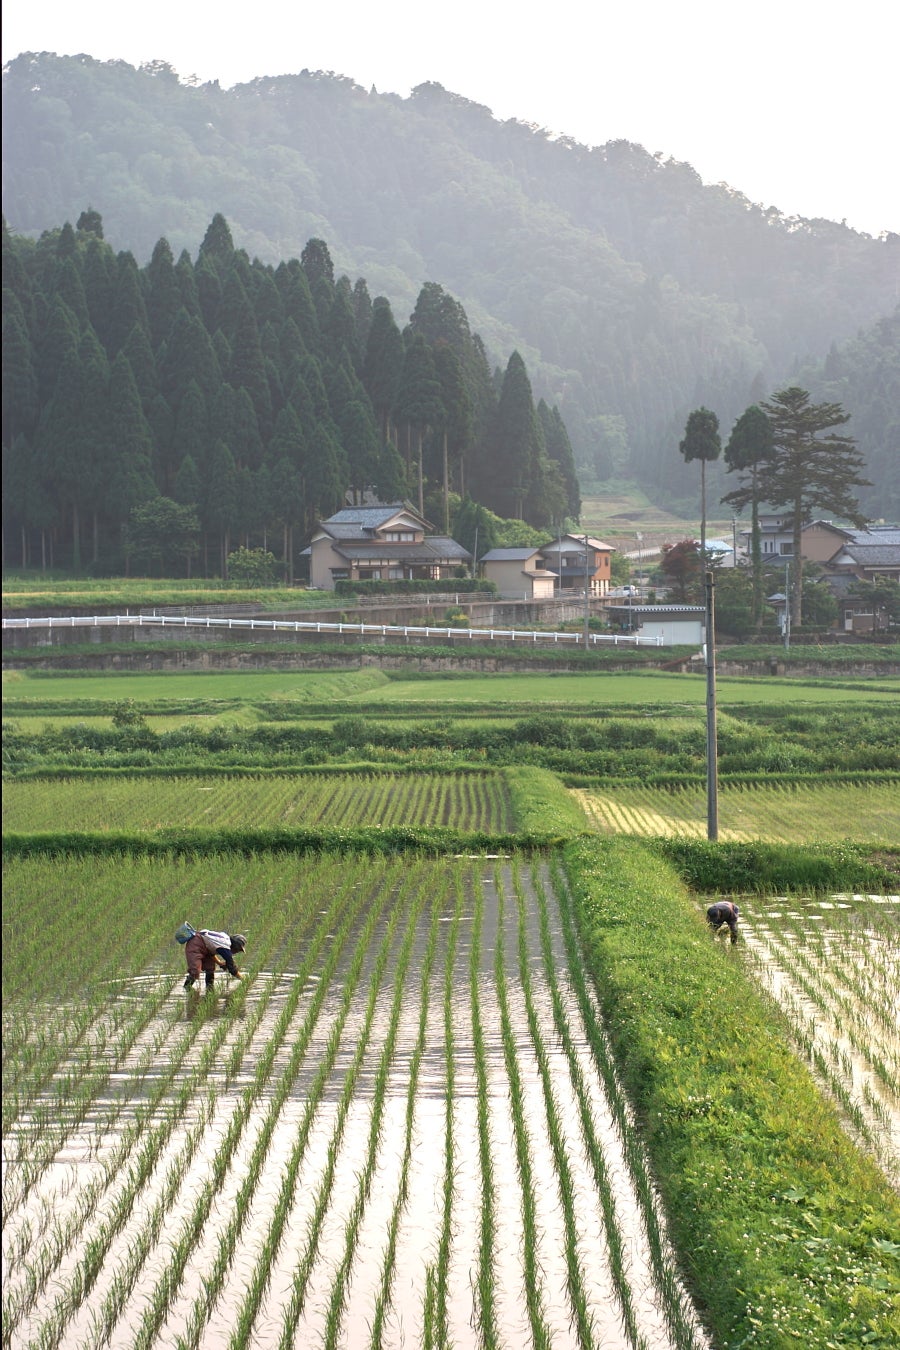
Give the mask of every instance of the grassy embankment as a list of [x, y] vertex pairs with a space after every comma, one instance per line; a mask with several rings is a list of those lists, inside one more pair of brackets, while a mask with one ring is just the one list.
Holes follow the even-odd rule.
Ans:
[[259, 587], [239, 586], [214, 579], [174, 580], [144, 578], [54, 578], [50, 581], [38, 574], [23, 576], [3, 575], [2, 602], [4, 612], [14, 614], [18, 611], [43, 611], [50, 614], [75, 610], [85, 613], [120, 611], [152, 612], [157, 608], [219, 605], [255, 605], [265, 609], [292, 609], [323, 608], [323, 593], [285, 586]]
[[[718, 1347], [780, 1350], [786, 1347], [893, 1347], [900, 1337], [900, 1202], [879, 1170], [852, 1145], [836, 1113], [789, 1047], [784, 1028], [742, 962], [740, 951], [710, 943], [702, 916], [672, 866], [651, 850], [629, 841], [576, 842], [566, 850], [565, 863], [604, 1016], [627, 1091], [635, 1107], [686, 1277]], [[736, 847], [715, 859], [720, 879], [757, 877], [760, 854]], [[770, 853], [769, 881], [787, 887], [810, 884], [791, 852], [783, 851], [780, 868]], [[732, 870], [742, 860], [743, 877]]]

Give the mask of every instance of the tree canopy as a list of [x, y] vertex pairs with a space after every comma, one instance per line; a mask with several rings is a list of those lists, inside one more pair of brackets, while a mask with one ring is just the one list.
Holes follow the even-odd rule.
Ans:
[[764, 459], [759, 471], [760, 490], [766, 503], [789, 509], [793, 535], [791, 593], [791, 627], [800, 627], [803, 574], [801, 535], [803, 526], [820, 511], [833, 513], [859, 526], [865, 523], [855, 490], [867, 483], [861, 474], [862, 460], [853, 438], [833, 429], [844, 426], [851, 419], [838, 402], [811, 403], [809, 392], [794, 385], [776, 393], [760, 405], [771, 425], [773, 453]]
[[388, 500], [442, 493], [444, 525], [449, 528], [449, 498], [474, 491], [484, 506], [508, 516], [507, 483], [514, 478], [523, 485], [514, 505], [531, 525], [540, 525], [561, 500], [577, 501], [568, 435], [557, 406], [535, 411], [524, 361], [514, 352], [508, 390], [496, 397], [481, 342], [471, 331], [462, 305], [435, 283], [426, 283], [407, 327], [401, 331], [384, 296], [370, 302], [366, 282], [336, 275], [328, 244], [316, 236], [300, 257], [272, 267], [236, 248], [225, 216], [215, 213], [194, 260], [185, 252], [174, 265], [170, 244], [160, 238], [143, 268], [104, 241], [101, 215], [93, 208], [34, 243], [4, 229], [3, 362], [4, 546], [14, 541], [16, 560], [111, 571], [129, 565], [189, 567], [195, 551], [183, 543], [156, 547], [173, 521], [195, 513], [203, 568], [226, 572], [230, 555], [241, 558], [280, 536], [284, 575], [293, 577], [295, 545], [349, 496], [360, 502], [370, 492]]

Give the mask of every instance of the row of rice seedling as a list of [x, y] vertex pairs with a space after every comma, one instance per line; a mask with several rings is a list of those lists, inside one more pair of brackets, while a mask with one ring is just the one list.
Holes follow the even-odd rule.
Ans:
[[[348, 906], [332, 947], [331, 961], [326, 963], [299, 1029], [293, 1019], [298, 999], [289, 999], [280, 1019], [290, 1051], [262, 1118], [258, 1121], [249, 1159], [239, 1168], [235, 1199], [219, 1235], [214, 1266], [199, 1275], [207, 1296], [201, 1307], [194, 1303], [188, 1324], [189, 1344], [196, 1344], [203, 1327], [216, 1316], [215, 1295], [221, 1298], [225, 1273], [232, 1261], [252, 1206], [263, 1168], [268, 1164], [274, 1135], [283, 1108], [291, 1094], [297, 1074], [308, 1053], [320, 1013], [328, 993], [329, 977], [334, 974], [353, 929], [358, 906]], [[296, 1165], [305, 1144], [305, 1131], [299, 1130], [274, 1216], [266, 1214], [266, 1246], [262, 1266], [257, 1262], [255, 1278], [251, 1278], [244, 1303], [257, 1299], [266, 1279], [280, 1219], [284, 1215], [291, 1177], [296, 1175]], [[155, 1304], [143, 1318], [138, 1345], [151, 1345], [171, 1307], [173, 1294], [183, 1279], [183, 1270], [176, 1271], [174, 1281], [171, 1263], [156, 1288]], [[347, 988], [354, 989], [383, 901], [391, 890], [390, 884], [374, 897], [358, 939], [348, 978]], [[331, 1051], [317, 1067], [309, 1102], [316, 1103], [338, 1044], [343, 1023], [339, 1020], [329, 1037]], [[229, 1323], [236, 1321], [235, 1336], [247, 1320], [245, 1311], [236, 1318], [230, 1310]], [[260, 1105], [257, 1094], [248, 1095], [248, 1110]], [[233, 1156], [223, 1162], [223, 1169], [235, 1170]], [[313, 1107], [307, 1109], [306, 1120], [310, 1118]], [[185, 1251], [185, 1263], [192, 1252]]]
[[[151, 1095], [131, 1103], [132, 1117], [119, 1139], [100, 1152], [101, 1170], [86, 1185], [68, 1187], [75, 1204], [56, 1223], [66, 1222], [67, 1248], [79, 1238], [86, 1255], [66, 1276], [68, 1288], [45, 1317], [40, 1334], [42, 1343], [55, 1343], [62, 1334], [67, 1319], [93, 1287], [102, 1261], [132, 1212], [138, 1196], [155, 1185], [164, 1199], [182, 1176], [218, 1098], [218, 1087], [206, 1088], [204, 1079], [224, 1061], [226, 1077], [234, 1075], [276, 985], [271, 977], [260, 986], [251, 1018], [234, 1017], [190, 1019], [179, 1039], [170, 1035]], [[256, 914], [258, 937], [262, 943], [283, 942], [285, 931], [297, 927], [298, 913], [290, 906], [265, 904]], [[188, 1137], [175, 1152], [174, 1169], [161, 1187], [152, 1178], [171, 1136], [187, 1128]], [[270, 893], [275, 879], [271, 866], [249, 869], [241, 867], [241, 885], [252, 892], [255, 879]], [[167, 1207], [161, 1200], [153, 1210], [154, 1223], [142, 1223], [138, 1231], [143, 1242], [160, 1226]], [[17, 886], [35, 879], [8, 875], [6, 894], [17, 899]], [[217, 869], [216, 880], [227, 885], [234, 877], [233, 863]], [[158, 881], [164, 886], [180, 868], [160, 867]], [[49, 1206], [60, 1216], [60, 1195], [50, 1189]], [[334, 918], [333, 905], [318, 927], [323, 936]], [[125, 1248], [133, 1262], [134, 1236], [125, 1235]], [[332, 883], [349, 871], [329, 866]], [[95, 1234], [85, 1237], [80, 1228], [92, 1221]], [[167, 911], [157, 892], [158, 918]], [[120, 868], [126, 879], [135, 869], [127, 865]], [[314, 905], [317, 894], [314, 883], [308, 897]], [[192, 872], [195, 886], [200, 878], [195, 867]], [[277, 1043], [268, 1038], [267, 1053]], [[234, 1043], [226, 1056], [229, 1039]], [[72, 1287], [80, 1296], [73, 1300]]]
[[[15, 920], [42, 890], [49, 923], [76, 881], [86, 954], [81, 983], [67, 998], [99, 1022], [113, 1014], [126, 1051], [110, 1056], [90, 1021], [80, 1039], [53, 1049], [64, 1072], [74, 1057], [91, 1081], [91, 1096], [74, 1132], [63, 1126], [43, 1155], [37, 1131], [18, 1136], [22, 1158], [42, 1156], [30, 1189], [11, 1188], [4, 1237], [4, 1347], [94, 1347], [360, 1345], [518, 1345], [524, 1319], [538, 1344], [592, 1346], [605, 1335], [632, 1347], [700, 1345], [697, 1329], [664, 1309], [674, 1267], [661, 1239], [656, 1261], [641, 1252], [659, 1218], [632, 1178], [639, 1168], [619, 1135], [632, 1125], [620, 1100], [613, 1101], [582, 1013], [596, 1019], [581, 971], [569, 978], [559, 903], [549, 874], [522, 860], [445, 859], [249, 858], [96, 863], [95, 894], [81, 863], [65, 860], [8, 863], [5, 889]], [[170, 935], [185, 913], [247, 929], [251, 977], [223, 994], [184, 994], [182, 959]], [[127, 945], [117, 941], [118, 980], [106, 979], [107, 897], [128, 892], [142, 882], [137, 911], [155, 936], [134, 965]], [[49, 1096], [48, 1076], [30, 1073], [19, 1105], [23, 1120]], [[5, 1005], [27, 1044], [26, 986], [17, 980]], [[41, 933], [25, 924], [27, 961]]]
[[900, 987], [900, 905], [895, 897], [844, 897], [828, 902], [747, 897], [743, 902], [748, 948], [762, 983], [787, 1013], [797, 1045], [845, 1111], [852, 1127], [895, 1180], [900, 1180], [900, 1033], [897, 1014], [897, 992]]
[[[837, 841], [850, 837], [862, 840], [888, 841], [900, 837], [900, 796], [896, 784], [823, 784], [748, 786], [720, 783], [718, 796], [721, 839], [742, 843], [758, 837], [784, 842]], [[603, 833], [624, 833], [642, 836], [701, 838], [706, 834], [706, 800], [704, 787], [669, 788], [616, 785], [614, 792], [572, 788], [594, 828]]]
[[151, 786], [141, 778], [9, 782], [3, 793], [3, 829], [24, 832], [65, 828], [150, 831], [173, 826], [235, 828], [251, 820], [257, 825], [337, 826], [352, 824], [452, 825], [457, 828], [502, 831], [511, 828], [511, 809], [502, 776], [477, 774], [443, 775], [345, 775], [278, 777], [154, 778]]
[[[592, 828], [604, 834], [629, 834], [644, 837], [656, 836], [665, 837], [702, 838], [706, 836], [707, 825], [706, 818], [692, 818], [696, 794], [681, 793], [674, 799], [663, 789], [621, 787], [617, 785], [614, 794], [576, 788], [570, 790], [581, 805]], [[746, 837], [738, 832], [720, 829], [720, 836], [738, 841]]]

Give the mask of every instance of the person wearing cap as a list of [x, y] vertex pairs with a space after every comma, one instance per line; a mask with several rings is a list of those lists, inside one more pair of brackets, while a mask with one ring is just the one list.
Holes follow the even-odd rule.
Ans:
[[185, 950], [188, 972], [184, 982], [184, 989], [191, 989], [203, 971], [205, 978], [205, 986], [208, 990], [213, 987], [216, 968], [225, 968], [230, 975], [239, 980], [243, 978], [234, 960], [234, 954], [244, 952], [246, 948], [246, 938], [241, 934], [230, 935], [224, 932], [200, 929], [185, 944]]
[[709, 906], [706, 912], [708, 920], [714, 939], [723, 926], [727, 925], [730, 931], [730, 940], [733, 945], [738, 942], [738, 931], [737, 920], [739, 912], [739, 907], [731, 901], [718, 901]]

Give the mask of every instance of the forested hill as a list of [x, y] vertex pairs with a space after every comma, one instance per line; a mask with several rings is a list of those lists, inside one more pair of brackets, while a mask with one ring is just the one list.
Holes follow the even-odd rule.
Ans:
[[187, 562], [191, 539], [203, 533], [203, 568], [226, 569], [232, 540], [255, 545], [279, 539], [286, 575], [292, 579], [296, 540], [305, 543], [315, 522], [371, 492], [388, 503], [412, 496], [446, 534], [483, 507], [543, 531], [580, 514], [580, 501], [570, 442], [558, 410], [534, 399], [525, 364], [513, 351], [503, 374], [493, 371], [461, 305], [437, 283], [425, 283], [402, 332], [385, 297], [371, 298], [364, 280], [337, 279], [326, 242], [311, 238], [297, 257], [272, 267], [236, 248], [224, 216], [215, 215], [194, 260], [185, 249], [176, 262], [168, 241], [160, 237], [143, 269], [127, 249], [117, 253], [104, 241], [102, 216], [91, 209], [35, 241], [3, 231], [3, 565], [16, 554], [25, 568], [36, 561], [114, 571], [140, 555], [135, 527], [152, 510], [156, 543], [165, 517], [184, 544], [175, 563]]
[[272, 266], [299, 254], [310, 236], [327, 240], [338, 271], [365, 278], [372, 294], [385, 294], [403, 323], [425, 280], [435, 280], [459, 298], [494, 362], [519, 349], [538, 395], [560, 408], [585, 482], [623, 470], [676, 495], [692, 495], [696, 480], [676, 451], [687, 412], [701, 402], [715, 409], [726, 429], [746, 405], [892, 310], [900, 297], [900, 236], [876, 240], [836, 223], [785, 218], [774, 207], [753, 205], [734, 188], [704, 185], [692, 168], [621, 141], [591, 149], [518, 122], [497, 122], [488, 109], [426, 83], [407, 99], [365, 90], [346, 77], [317, 73], [261, 79], [230, 89], [185, 83], [163, 62], [145, 67], [46, 54], [20, 56], [4, 70], [4, 208], [13, 231], [36, 235], [91, 206], [102, 215], [107, 241], [146, 260], [162, 232], [176, 252], [194, 249], [215, 212], [226, 216], [238, 246]]

